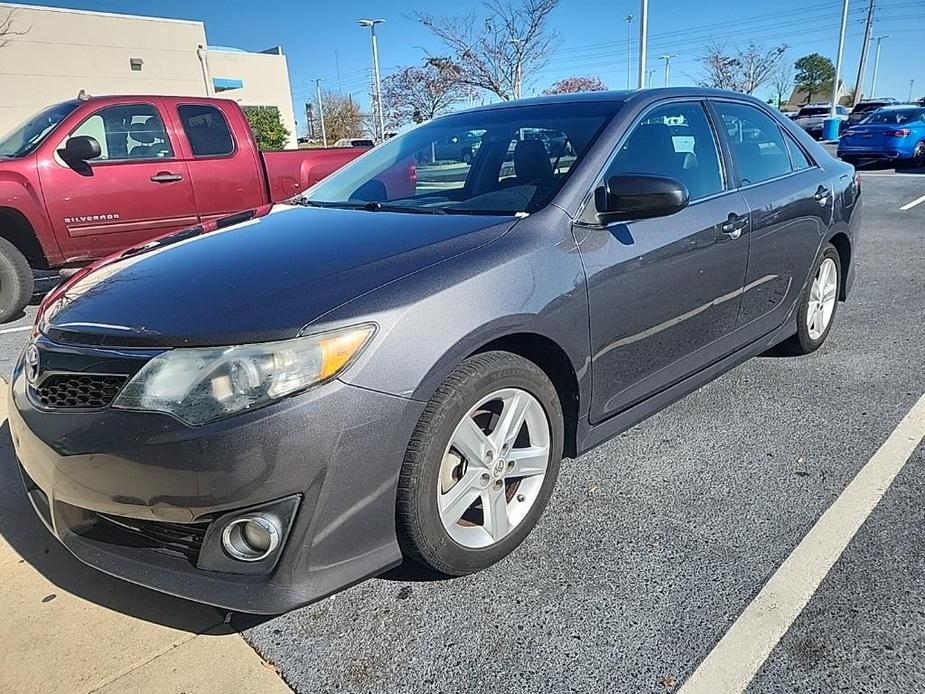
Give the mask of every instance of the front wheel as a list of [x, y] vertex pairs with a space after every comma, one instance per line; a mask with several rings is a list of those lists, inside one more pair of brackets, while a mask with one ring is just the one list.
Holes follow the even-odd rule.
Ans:
[[0, 323], [8, 321], [18, 317], [31, 299], [34, 287], [33, 274], [28, 262], [22, 253], [7, 239], [0, 237]]
[[529, 534], [545, 508], [557, 478], [563, 444], [563, 416], [557, 392], [545, 373], [531, 362], [508, 352], [486, 352], [467, 359], [449, 375], [429, 402], [411, 438], [401, 470], [397, 502], [397, 531], [403, 554], [428, 568], [447, 575], [462, 575], [482, 570], [511, 553]]
[[814, 268], [813, 278], [803, 295], [797, 315], [797, 333], [783, 344], [785, 349], [794, 354], [809, 354], [821, 346], [831, 330], [834, 320], [839, 295], [843, 281], [840, 257], [834, 246], [827, 243]]

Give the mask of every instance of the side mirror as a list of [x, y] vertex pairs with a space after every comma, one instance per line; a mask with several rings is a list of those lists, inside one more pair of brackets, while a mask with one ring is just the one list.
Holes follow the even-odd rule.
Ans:
[[60, 157], [68, 164], [83, 163], [100, 156], [101, 152], [101, 147], [99, 142], [93, 137], [80, 135], [69, 138], [65, 144], [65, 146], [57, 151]]
[[617, 175], [608, 179], [604, 185], [595, 191], [595, 200], [598, 219], [600, 223], [667, 216], [683, 210], [689, 204], [689, 192], [684, 184], [674, 178], [642, 174]]

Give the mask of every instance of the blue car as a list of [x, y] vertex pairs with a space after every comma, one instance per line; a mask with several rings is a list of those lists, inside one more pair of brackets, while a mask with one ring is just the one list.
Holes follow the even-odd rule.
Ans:
[[863, 161], [893, 161], [897, 167], [903, 166], [920, 167], [925, 166], [925, 107], [914, 105], [898, 105], [879, 108], [862, 122], [847, 129], [840, 138], [837, 151], [838, 157], [848, 162], [857, 163]]

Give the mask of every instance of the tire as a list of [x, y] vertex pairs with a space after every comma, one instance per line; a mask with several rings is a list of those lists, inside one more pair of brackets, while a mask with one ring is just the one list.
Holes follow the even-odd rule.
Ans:
[[[558, 393], [544, 372], [531, 362], [511, 353], [496, 351], [479, 354], [465, 360], [447, 377], [427, 404], [412, 435], [400, 473], [396, 515], [398, 539], [404, 556], [431, 570], [451, 577], [480, 571], [507, 556], [526, 538], [543, 512], [554, 487], [560, 465], [564, 434], [563, 415]], [[504, 427], [508, 413], [524, 409], [523, 426]], [[489, 443], [476, 454], [468, 442], [483, 442], [478, 433]], [[454, 523], [454, 509], [462, 514]], [[520, 477], [518, 471], [532, 473]]]
[[23, 309], [31, 299], [34, 287], [33, 273], [24, 255], [7, 239], [0, 237], [0, 323], [19, 317]]
[[[798, 355], [804, 355], [815, 351], [824, 343], [833, 326], [843, 283], [842, 267], [839, 254], [832, 244], [827, 243], [813, 268], [810, 281], [804, 291], [797, 315], [797, 333], [781, 345], [787, 353]], [[821, 301], [817, 298], [820, 290], [824, 293]], [[834, 280], [829, 279], [831, 272], [834, 272]], [[826, 267], [826, 275], [822, 273], [822, 267]]]
[[917, 144], [910, 159], [906, 160], [897, 160], [895, 168], [919, 168], [925, 166], [925, 140]]

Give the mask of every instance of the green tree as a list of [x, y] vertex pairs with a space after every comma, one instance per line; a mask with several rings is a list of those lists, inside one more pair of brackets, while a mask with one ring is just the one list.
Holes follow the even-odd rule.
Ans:
[[835, 67], [829, 58], [817, 53], [813, 53], [802, 57], [795, 62], [794, 66], [796, 70], [795, 83], [797, 88], [806, 94], [806, 103], [812, 102], [813, 96], [831, 91], [835, 73]]
[[290, 137], [290, 133], [283, 123], [278, 109], [274, 107], [245, 106], [243, 110], [260, 150], [264, 151], [281, 149], [285, 147]]

